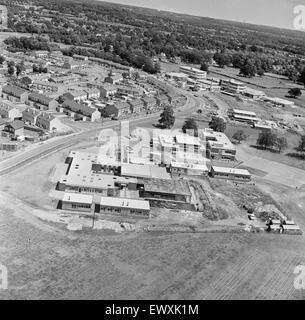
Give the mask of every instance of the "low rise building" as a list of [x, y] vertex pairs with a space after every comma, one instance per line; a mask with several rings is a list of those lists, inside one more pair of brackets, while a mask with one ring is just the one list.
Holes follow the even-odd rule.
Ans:
[[273, 106], [278, 107], [290, 107], [294, 106], [294, 102], [292, 101], [287, 100], [279, 98], [268, 97], [264, 97], [264, 101], [265, 101]]
[[144, 103], [141, 99], [136, 99], [134, 100], [128, 101], [129, 105], [130, 103], [131, 108], [131, 112], [134, 113], [138, 114], [145, 110]]
[[150, 113], [155, 111], [159, 109], [156, 99], [153, 97], [152, 97], [147, 96], [142, 99], [144, 103], [144, 108], [145, 106], [146, 111]]
[[125, 102], [118, 102], [114, 104], [107, 104], [105, 108], [104, 109], [108, 117], [109, 116], [113, 116], [118, 118], [122, 118], [127, 117], [131, 114], [131, 106], [129, 103]]
[[197, 80], [205, 79], [207, 76], [207, 72], [199, 69], [187, 66], [180, 66], [179, 69], [179, 71], [187, 75], [191, 78]]
[[225, 92], [233, 94], [238, 94], [243, 92], [246, 88], [246, 86], [241, 82], [237, 81], [233, 79], [222, 79], [220, 83], [221, 89]]
[[36, 121], [36, 125], [41, 128], [48, 131], [60, 131], [62, 127], [62, 124], [60, 120], [49, 113], [43, 112], [42, 113], [38, 115]]
[[96, 108], [92, 107], [91, 107], [77, 103], [71, 100], [65, 100], [62, 106], [68, 115], [77, 119], [88, 120], [92, 122], [96, 122], [95, 121], [100, 119], [101, 118], [101, 114]]
[[234, 168], [222, 167], [212, 166], [211, 171], [211, 176], [214, 178], [218, 178], [231, 180], [242, 181], [247, 182], [251, 180], [251, 175], [248, 170]]
[[245, 96], [250, 98], [254, 100], [260, 100], [266, 96], [265, 92], [257, 90], [251, 89], [253, 88], [246, 87], [246, 89], [242, 91], [242, 94]]
[[242, 122], [246, 122], [250, 124], [251, 125], [253, 125], [260, 120], [257, 116], [255, 112], [251, 111], [244, 110], [238, 109], [232, 109], [234, 110], [229, 110], [228, 115], [231, 119], [237, 121]]
[[211, 159], [220, 160], [227, 160], [234, 161], [236, 156], [236, 148], [225, 134], [221, 132], [216, 132], [211, 129], [206, 129], [204, 132], [202, 139], [205, 141], [206, 145], [206, 149], [207, 157]]
[[14, 120], [21, 119], [22, 117], [22, 111], [21, 109], [16, 107], [16, 104], [8, 100], [0, 100], [0, 118], [5, 118], [12, 121]]
[[30, 123], [28, 124], [36, 125], [36, 121], [38, 116], [41, 112], [38, 110], [34, 108], [29, 108], [28, 106], [22, 113], [22, 118], [25, 123]]
[[9, 85], [5, 85], [2, 89], [2, 98], [13, 102], [17, 102], [24, 103], [27, 101], [29, 92], [25, 90], [15, 86]]
[[58, 106], [58, 102], [54, 99], [44, 95], [32, 92], [32, 93], [29, 94], [28, 99], [28, 104], [31, 106], [41, 110], [47, 111], [55, 111]]
[[114, 97], [117, 92], [117, 87], [113, 85], [106, 83], [104, 85], [100, 87], [100, 91], [101, 97], [109, 99], [108, 98]]
[[72, 90], [63, 94], [63, 97], [69, 100], [72, 100], [76, 102], [79, 102], [87, 100], [87, 94], [85, 90]]

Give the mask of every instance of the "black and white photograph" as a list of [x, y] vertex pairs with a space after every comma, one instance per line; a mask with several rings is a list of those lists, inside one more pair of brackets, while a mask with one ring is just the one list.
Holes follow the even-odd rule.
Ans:
[[[305, 0], [82, 0], [0, 0], [0, 301], [47, 300], [100, 300], [100, 319], [152, 318], [159, 315], [204, 317], [204, 308], [199, 302], [225, 300], [305, 300]], [[140, 301], [148, 303], [144, 308]]]

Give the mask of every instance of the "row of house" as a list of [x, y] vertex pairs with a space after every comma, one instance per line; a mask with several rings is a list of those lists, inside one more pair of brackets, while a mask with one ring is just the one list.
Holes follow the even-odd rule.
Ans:
[[176, 101], [172, 96], [161, 95], [156, 97], [147, 96], [143, 98], [139, 98], [125, 102], [118, 102], [111, 104], [107, 104], [104, 110], [108, 116], [114, 116], [120, 118], [126, 117], [131, 114], [137, 114], [142, 112], [151, 113], [162, 109], [165, 105], [170, 104]]
[[72, 100], [71, 100], [66, 99], [62, 104], [63, 112], [72, 117], [78, 120], [81, 120], [85, 121], [87, 120], [93, 122], [98, 120], [101, 118], [101, 114], [98, 110], [98, 109], [93, 107], [78, 103]]

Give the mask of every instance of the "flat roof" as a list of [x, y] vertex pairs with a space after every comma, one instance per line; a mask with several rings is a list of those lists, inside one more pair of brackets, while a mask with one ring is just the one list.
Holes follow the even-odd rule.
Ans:
[[204, 164], [194, 164], [182, 162], [178, 162], [172, 161], [171, 164], [171, 166], [177, 168], [192, 169], [196, 170], [209, 171], [208, 167]]
[[121, 175], [123, 176], [127, 176], [145, 178], [155, 178], [166, 179], [170, 179], [170, 175], [167, 173], [166, 168], [152, 165], [148, 164], [139, 164], [127, 163], [123, 163], [121, 166]]
[[200, 146], [201, 144], [198, 137], [193, 136], [185, 134], [176, 134], [176, 136], [175, 137], [178, 144], [183, 144]]
[[145, 191], [152, 192], [169, 194], [182, 195], [191, 195], [188, 185], [185, 181], [177, 180], [155, 179], [142, 179], [138, 181], [143, 182]]
[[265, 92], [257, 90], [247, 87], [245, 88], [247, 89], [243, 90], [243, 93], [247, 93], [255, 95], [260, 95], [264, 96], [265, 94]]
[[217, 173], [221, 173], [232, 174], [240, 175], [251, 176], [251, 175], [248, 170], [242, 169], [233, 168], [225, 167], [212, 166], [213, 170]]
[[238, 119], [249, 120], [253, 120], [257, 121], [260, 120], [260, 119], [256, 117], [252, 117], [241, 115], [234, 115], [234, 118]]
[[236, 113], [244, 115], [251, 115], [256, 116], [256, 113], [252, 111], [243, 110], [239, 109], [233, 109], [233, 112]]
[[136, 209], [149, 211], [150, 209], [149, 201], [143, 200], [129, 199], [125, 198], [105, 197], [101, 197], [100, 204], [102, 206], [112, 207], [117, 208], [123, 208]]
[[194, 73], [199, 73], [206, 74], [207, 72], [203, 70], [200, 70], [200, 69], [188, 66], [180, 66], [179, 68], [182, 70], [196, 72]]
[[93, 195], [87, 195], [79, 193], [65, 193], [62, 200], [63, 202], [80, 203], [88, 204], [92, 204], [93, 200]]

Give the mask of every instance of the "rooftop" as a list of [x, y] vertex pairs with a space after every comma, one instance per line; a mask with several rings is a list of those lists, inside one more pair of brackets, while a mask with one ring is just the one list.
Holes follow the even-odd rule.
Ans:
[[212, 167], [215, 172], [218, 173], [233, 174], [238, 175], [251, 176], [251, 175], [248, 170], [242, 169], [231, 168], [225, 167], [220, 167], [214, 166]]
[[119, 208], [124, 208], [133, 209], [144, 210], [149, 211], [150, 209], [149, 201], [132, 199], [121, 198], [109, 197], [101, 197], [100, 205], [103, 206]]
[[182, 195], [191, 195], [188, 185], [185, 181], [177, 180], [155, 179], [141, 179], [144, 185], [144, 187], [145, 191], [169, 194]]
[[75, 203], [92, 204], [93, 200], [93, 196], [91, 195], [87, 195], [79, 193], [65, 193], [63, 197], [62, 201], [67, 202]]

